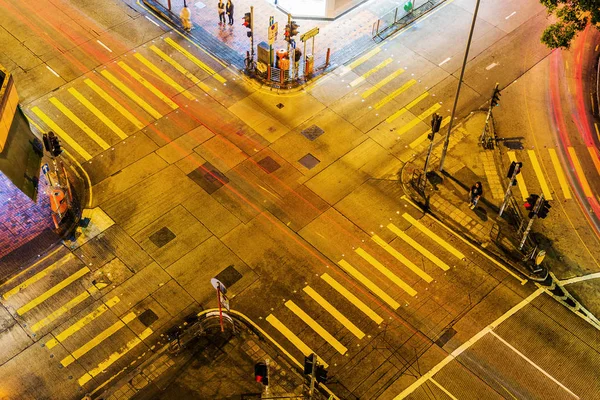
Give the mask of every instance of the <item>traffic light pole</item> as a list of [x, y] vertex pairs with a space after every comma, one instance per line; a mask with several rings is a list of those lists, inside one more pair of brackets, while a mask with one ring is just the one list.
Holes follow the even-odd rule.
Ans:
[[254, 22], [253, 10], [253, 6], [251, 6], [250, 9], [251, 19], [250, 23], [251, 39], [251, 53], [250, 51], [251, 56], [251, 60], [250, 65], [253, 66], [254, 64], [254, 58], [255, 54], [254, 49], [254, 32], [253, 28]]
[[544, 202], [544, 198], [542, 193], [539, 198], [537, 200], [533, 209], [533, 215], [531, 219], [530, 219], [526, 228], [523, 234], [523, 237], [521, 241], [519, 246], [519, 250], [523, 250], [522, 249], [531, 230], [533, 223], [534, 219], [537, 217], [537, 213], [543, 204]]
[[311, 375], [311, 379], [309, 393], [309, 398], [312, 400], [313, 398], [315, 386], [316, 378], [316, 373], [318, 362], [318, 357], [317, 355], [313, 353], [312, 356], [314, 361]]
[[488, 126], [490, 119], [492, 115], [492, 109], [494, 105], [494, 100], [499, 87], [499, 83], [496, 83], [490, 103], [483, 130], [480, 138], [480, 142], [483, 147], [486, 148], [485, 143], [486, 132], [488, 131]]
[[512, 186], [513, 186], [517, 176], [518, 175], [520, 171], [520, 167], [516, 164], [512, 175], [508, 184], [508, 185], [501, 208], [500, 208], [498, 216], [501, 217], [505, 208], [512, 191]]
[[427, 174], [430, 157], [432, 151], [435, 135], [438, 131], [441, 123], [442, 117], [435, 112], [432, 117], [431, 125], [432, 129], [430, 136], [430, 143], [428, 151], [425, 162], [423, 174], [418, 184], [420, 190], [425, 190], [426, 183], [427, 179]]
[[[292, 38], [291, 33], [291, 14], [287, 13], [288, 19], [288, 25], [290, 32], [290, 34], [287, 46], [287, 51], [289, 62], [290, 60], [289, 71], [290, 76], [291, 78], [292, 68], [292, 58], [290, 53], [290, 49], [291, 39]], [[282, 82], [281, 82], [282, 84], [284, 83]]]

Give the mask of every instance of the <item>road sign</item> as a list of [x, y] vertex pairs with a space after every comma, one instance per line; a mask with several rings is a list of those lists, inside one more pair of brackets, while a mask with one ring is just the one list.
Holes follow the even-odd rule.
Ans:
[[220, 297], [221, 305], [221, 306], [227, 310], [228, 311], [230, 311], [230, 306], [229, 299], [223, 294], [222, 293]]
[[42, 167], [42, 171], [45, 175], [49, 172], [50, 168], [49, 170], [49, 166], [46, 162]]
[[275, 17], [271, 16], [269, 18], [269, 24], [271, 27], [274, 23], [274, 18]]
[[273, 23], [275, 24], [270, 25], [268, 32], [268, 43], [269, 45], [273, 45], [277, 38], [278, 30], [278, 23]]
[[307, 41], [306, 40], [315, 36], [319, 33], [319, 28], [317, 27], [306, 32], [302, 35], [300, 36], [300, 40], [303, 42]]
[[226, 294], [227, 293], [227, 289], [224, 284], [217, 279], [215, 278], [211, 278], [211, 283], [215, 290], [219, 290], [222, 294]]

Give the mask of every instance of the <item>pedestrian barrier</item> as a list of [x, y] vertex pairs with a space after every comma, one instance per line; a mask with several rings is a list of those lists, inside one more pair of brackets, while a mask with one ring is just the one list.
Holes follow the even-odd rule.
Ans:
[[386, 13], [375, 21], [372, 26], [372, 38], [385, 39], [400, 29], [414, 21], [422, 15], [433, 9], [446, 0], [406, 0], [403, 4]]

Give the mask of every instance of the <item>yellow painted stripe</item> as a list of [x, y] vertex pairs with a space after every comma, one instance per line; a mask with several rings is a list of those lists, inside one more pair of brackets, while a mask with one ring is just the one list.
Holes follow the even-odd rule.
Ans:
[[79, 118], [69, 109], [56, 98], [52, 97], [48, 100], [66, 116], [82, 130], [104, 150], [108, 149], [111, 146], [106, 142], [99, 136], [86, 124]]
[[[411, 87], [417, 83], [417, 81], [413, 79], [411, 79], [399, 88], [385, 97], [374, 105], [374, 109], [379, 109], [407, 90]], [[407, 105], [406, 109], [410, 108]]]
[[365, 81], [368, 77], [382, 69], [386, 66], [390, 64], [393, 60], [392, 58], [388, 58], [376, 66], [359, 77], [350, 83], [350, 86], [353, 87]]
[[405, 72], [402, 68], [400, 68], [384, 78], [372, 87], [364, 91], [361, 95], [363, 99], [365, 99], [374, 93], [382, 87], [400, 75]]
[[[2, 295], [3, 299], [6, 300], [17, 293], [25, 289], [34, 283], [40, 280], [56, 269], [64, 265], [75, 258], [74, 254], [70, 252], [65, 255], [65, 256], [48, 266], [43, 270], [34, 275], [26, 280], [20, 284], [9, 290]], [[50, 255], [55, 254], [58, 250], [62, 250], [59, 248]], [[33, 265], [36, 265], [43, 260], [41, 260], [37, 263]]]
[[135, 53], [133, 56], [141, 62], [155, 74], [161, 78], [165, 82], [174, 88], [178, 93], [182, 93], [185, 97], [192, 101], [196, 99], [192, 94], [180, 85], [160, 69], [142, 55], [139, 53]]
[[549, 188], [536, 155], [533, 150], [528, 150], [528, 155], [532, 164], [534, 171], [542, 189], [543, 195], [544, 193], [544, 198], [548, 200], [552, 200], [552, 196]]
[[373, 235], [372, 240], [387, 251], [391, 255], [406, 266], [412, 271], [427, 282], [429, 283], [434, 280], [431, 276], [417, 266], [411, 261], [377, 235]]
[[226, 79], [224, 78], [211, 68], [193, 55], [177, 43], [171, 39], [167, 37], [168, 38], [163, 39], [170, 45], [182, 54], [196, 65], [208, 73], [214, 78], [221, 83], [225, 83]]
[[135, 93], [124, 84], [107, 70], [102, 70], [101, 74], [107, 79], [135, 102], [147, 112], [155, 119], [161, 119], [162, 115]]
[[127, 135], [111, 120], [101, 111], [95, 106], [79, 92], [75, 88], [71, 87], [68, 90], [77, 100], [95, 115], [108, 127], [118, 136], [122, 139], [126, 139]]
[[178, 108], [178, 105], [172, 101], [169, 97], [157, 88], [147, 80], [130, 67], [123, 61], [119, 61], [117, 64], [131, 76], [146, 88], [170, 107], [174, 110]]
[[175, 68], [177, 71], [181, 73], [185, 76], [204, 91], [207, 92], [211, 90], [209, 86], [204, 83], [175, 60], [161, 50], [153, 45], [149, 48], [165, 61]]
[[383, 322], [383, 318], [376, 313], [368, 306], [357, 297], [329, 275], [326, 273], [322, 275], [321, 274], [321, 278], [333, 288], [372, 320], [379, 325]]
[[50, 349], [54, 347], [59, 343], [64, 342], [68, 338], [74, 334], [104, 313], [111, 307], [118, 303], [121, 300], [116, 296], [109, 300], [104, 304], [101, 305], [93, 311], [82, 318], [56, 336], [52, 339], [46, 342], [46, 347]]
[[375, 48], [351, 63], [347, 66], [351, 69], [353, 69], [357, 67], [368, 60], [372, 57], [377, 54], [381, 51], [381, 47], [377, 47]]
[[563, 169], [556, 153], [555, 149], [549, 148], [548, 151], [560, 184], [565, 199], [572, 199], [570, 191]]
[[75, 307], [84, 301], [98, 290], [93, 286], [88, 290], [83, 292], [41, 320], [30, 326], [33, 332], [37, 332], [43, 328], [56, 320], [63, 315], [70, 311]]
[[433, 240], [439, 245], [455, 256], [460, 259], [466, 259], [465, 255], [462, 253], [439, 236], [426, 227], [419, 221], [414, 218], [408, 213], [404, 213], [403, 218], [409, 222], [419, 230], [425, 234]]
[[[600, 141], [600, 128], [599, 128], [597, 123], [595, 121], [594, 123], [595, 129], [597, 136], [599, 143]], [[600, 105], [599, 106], [600, 108]]]
[[66, 367], [76, 360], [80, 358], [108, 338], [117, 332], [136, 317], [135, 313], [131, 312], [124, 317], [123, 320], [119, 320], [101, 332], [85, 344], [74, 351], [68, 356], [61, 360], [61, 364]]
[[82, 156], [85, 161], [88, 161], [93, 157], [85, 150], [72, 138], [39, 108], [40, 107], [34, 106], [31, 110], [41, 119], [44, 124], [58, 135], [62, 140], [79, 154]]
[[583, 190], [586, 197], [593, 197], [593, 194], [586, 178], [574, 148], [572, 147], [568, 147], [569, 152], [575, 168], [577, 174]]
[[399, 303], [397, 302], [381, 289], [374, 283], [361, 273], [345, 260], [340, 260], [338, 263], [343, 269], [364, 285], [372, 292], [379, 297], [391, 307], [395, 310], [400, 307]]
[[[526, 200], [529, 195], [529, 193], [525, 184], [522, 173], [518, 174], [516, 178], [517, 178], [518, 187], [521, 193], [523, 200]], [[517, 162], [515, 151], [508, 151], [507, 154], [511, 162]]]
[[440, 104], [436, 103], [419, 115], [414, 119], [410, 121], [395, 132], [398, 136], [406, 133], [416, 126], [421, 122], [425, 122], [424, 120], [435, 112], [442, 107]]
[[132, 123], [138, 130], [144, 128], [144, 124], [141, 122], [119, 103], [112, 97], [97, 85], [93, 81], [89, 79], [85, 79], [85, 83], [97, 94]]
[[[409, 146], [411, 149], [415, 149], [417, 147], [427, 139], [429, 133], [430, 133], [431, 129], [428, 129], [427, 131], [420, 135], [417, 139], [412, 142]], [[449, 122], [451, 118], [449, 115], [448, 117], [447, 117], [443, 119], [441, 124], [440, 129], [446, 126]]]
[[390, 123], [392, 122], [405, 113], [411, 108], [430, 95], [429, 94], [428, 92], [424, 92], [404, 107], [393, 114], [386, 119], [386, 122]]
[[104, 371], [126, 354], [138, 345], [145, 339], [150, 336], [154, 332], [149, 328], [147, 328], [137, 337], [131, 340], [122, 348], [118, 351], [111, 354], [107, 359], [102, 362], [95, 368], [91, 370], [78, 379], [78, 383], [82, 386], [86, 384], [90, 380]]
[[363, 249], [359, 247], [354, 251], [358, 254], [365, 260], [399, 287], [411, 296], [415, 296], [417, 293], [414, 289], [382, 264], [376, 259]]
[[279, 320], [272, 314], [271, 314], [266, 317], [266, 321], [268, 322], [276, 329], [289, 341], [297, 348], [298, 348], [303, 355], [308, 356], [314, 353], [309, 347], [288, 328]]
[[347, 352], [347, 348], [344, 346], [327, 331], [316, 321], [305, 312], [292, 301], [288, 300], [285, 304], [287, 308], [291, 310], [295, 315], [301, 319], [312, 329], [326, 341], [336, 350], [343, 355]]
[[362, 331], [347, 318], [338, 310], [318, 293], [314, 289], [309, 286], [307, 286], [302, 290], [306, 293], [340, 323], [353, 334], [358, 338], [361, 339], [366, 335]]
[[423, 255], [443, 270], [446, 271], [450, 269], [450, 267], [436, 256], [422, 246], [410, 237], [404, 232], [393, 224], [388, 224], [387, 227], [390, 230], [412, 247]]
[[83, 276], [90, 271], [88, 267], [84, 267], [79, 270], [45, 292], [17, 310], [17, 315], [22, 315], [29, 311], [38, 305], [42, 303], [75, 281]]
[[590, 146], [589, 148], [588, 146], [588, 151], [598, 173], [600, 176], [600, 161], [597, 156], [595, 148]]

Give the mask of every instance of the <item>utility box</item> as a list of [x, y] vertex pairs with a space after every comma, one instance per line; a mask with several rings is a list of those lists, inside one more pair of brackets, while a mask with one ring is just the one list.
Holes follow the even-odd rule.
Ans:
[[313, 74], [314, 70], [314, 56], [311, 54], [307, 54], [305, 60], [305, 75], [309, 75]]
[[258, 62], [261, 62], [267, 65], [271, 64], [270, 63], [269, 45], [265, 42], [263, 41], [257, 45], [257, 52]]

